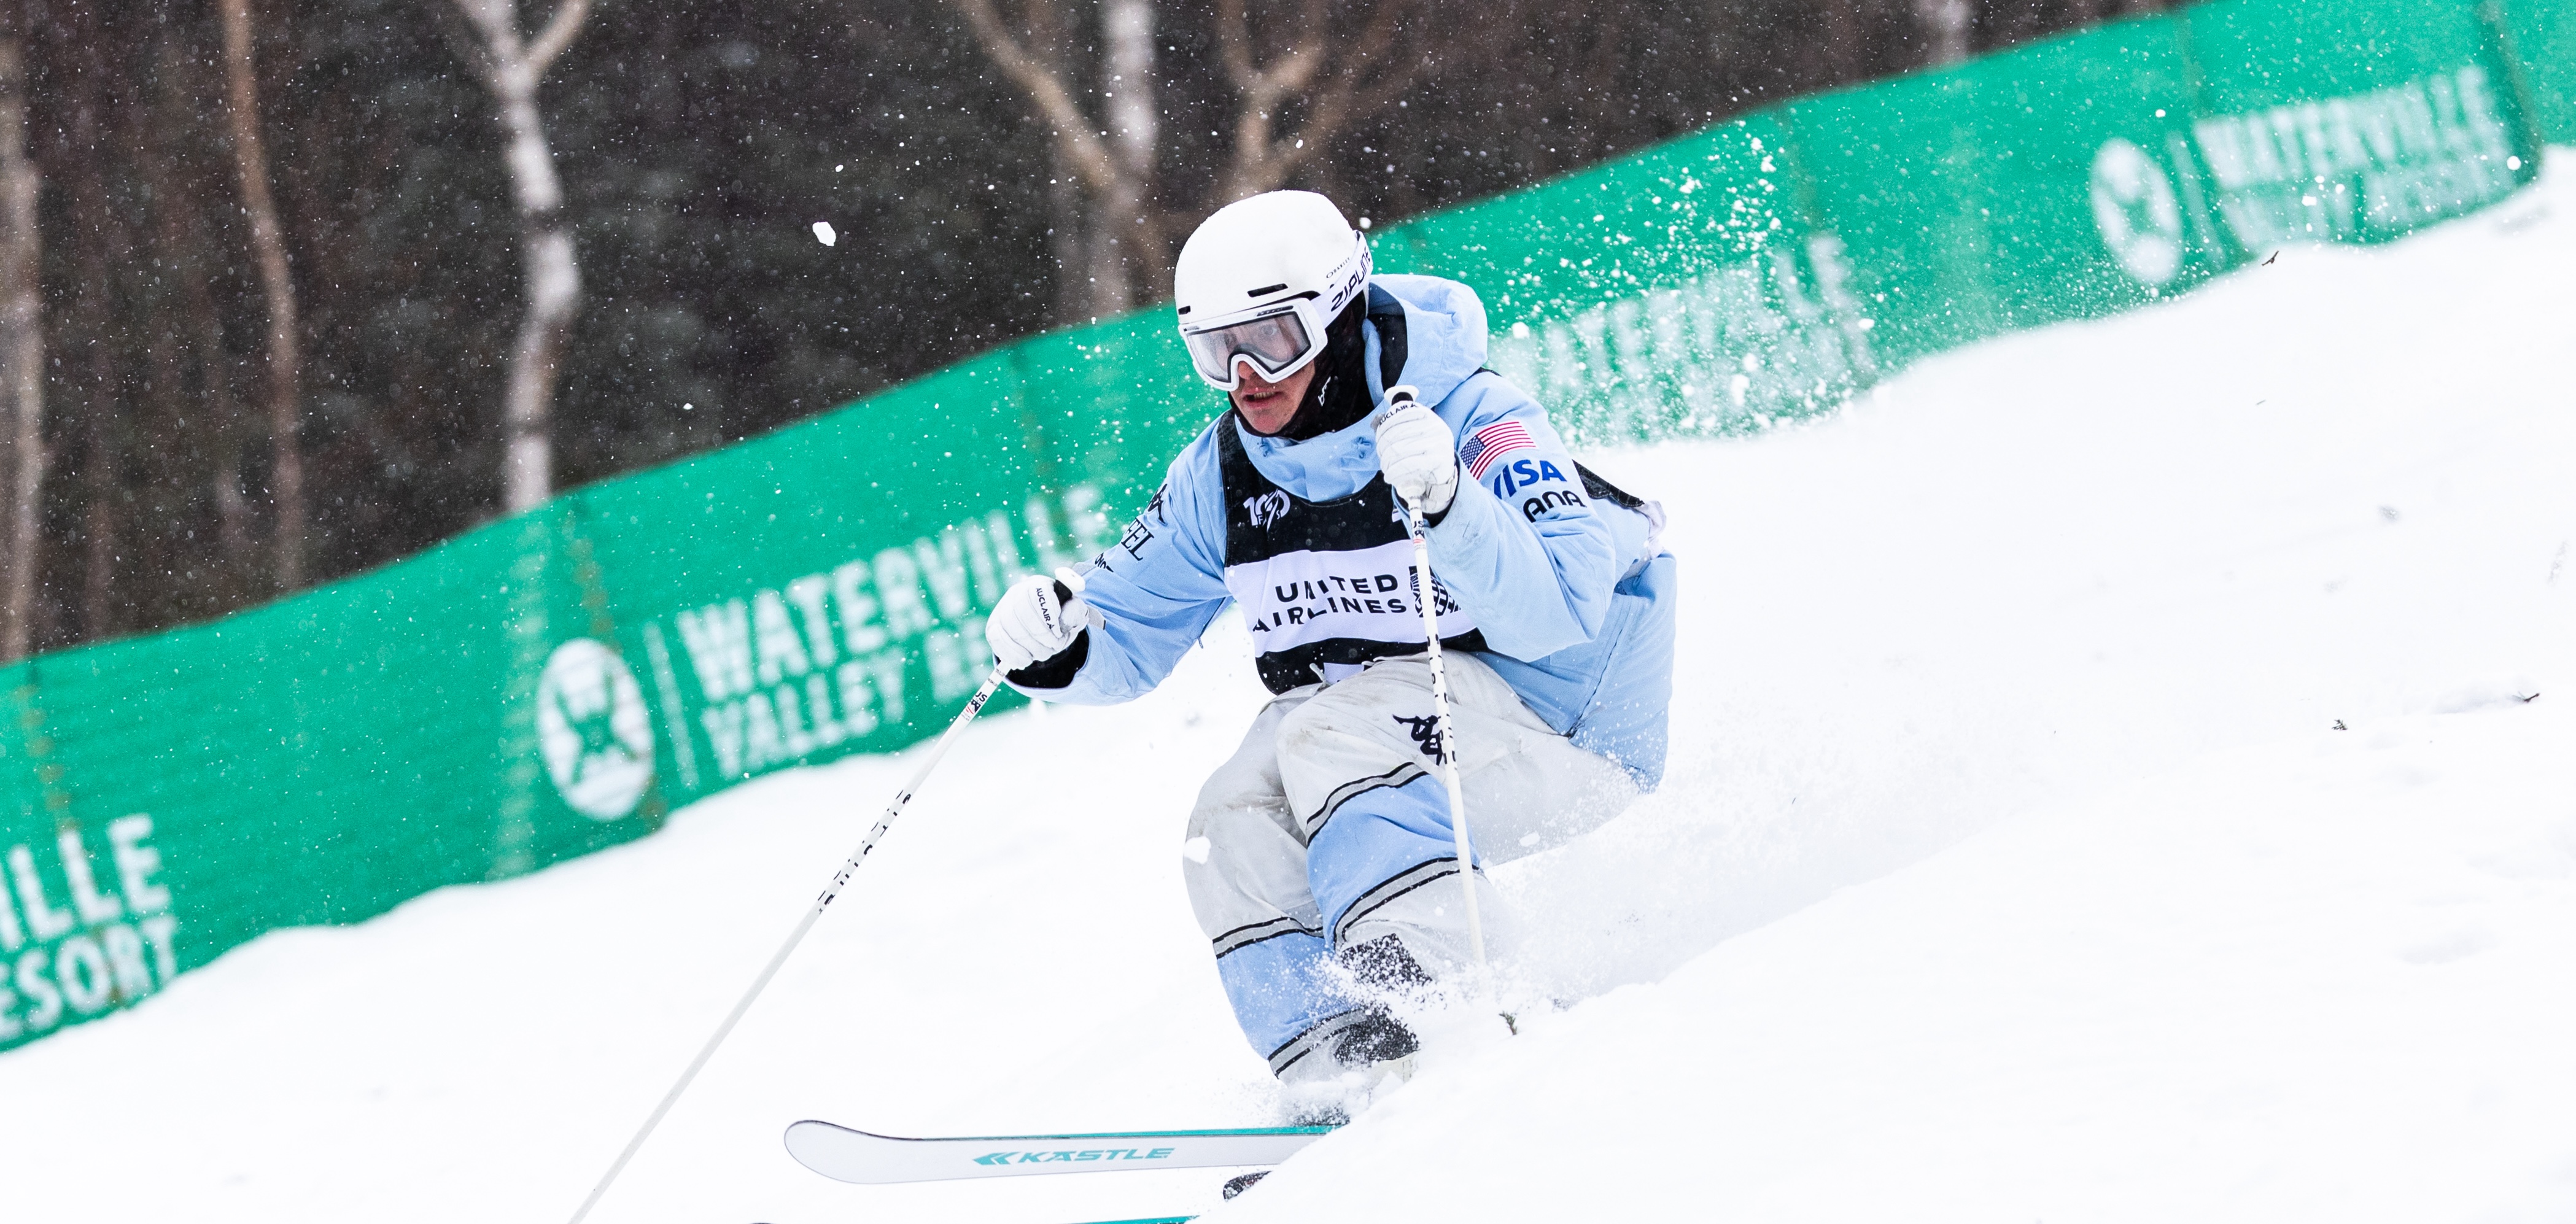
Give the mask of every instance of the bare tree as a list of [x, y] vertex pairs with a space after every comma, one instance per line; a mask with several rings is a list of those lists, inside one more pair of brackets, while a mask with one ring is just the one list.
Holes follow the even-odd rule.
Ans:
[[[1060, 271], [1083, 278], [1069, 297], [1079, 308], [1059, 312], [1075, 319], [1119, 313], [1158, 293], [1172, 260], [1174, 227], [1157, 204], [1157, 153], [1160, 136], [1155, 99], [1152, 0], [1099, 0], [1103, 117], [1096, 122], [1079, 100], [1082, 66], [1071, 53], [1069, 0], [1024, 0], [1015, 19], [1007, 18], [997, 0], [952, 0], [987, 55], [1027, 96], [1055, 137], [1055, 161], [1078, 183], [1086, 205], [1074, 234], [1060, 217], [1056, 237]], [[1219, 204], [1283, 186], [1355, 122], [1388, 105], [1411, 83], [1419, 62], [1397, 55], [1411, 0], [1377, 0], [1354, 36], [1330, 41], [1329, 0], [1300, 0], [1288, 49], [1266, 65], [1256, 59], [1255, 19], [1244, 0], [1218, 0], [1215, 17], [1225, 85], [1238, 99], [1230, 149], [1212, 201]]]
[[268, 316], [268, 367], [267, 394], [272, 451], [271, 484], [275, 506], [274, 577], [279, 590], [294, 590], [304, 586], [307, 525], [299, 395], [301, 359], [296, 299], [284, 239], [271, 189], [258, 111], [251, 17], [247, 0], [222, 0], [228, 120], [237, 175]]
[[1079, 231], [1058, 245], [1080, 262], [1059, 269], [1085, 278], [1075, 293], [1063, 295], [1059, 313], [1074, 318], [1113, 315], [1136, 305], [1142, 286], [1153, 281], [1164, 263], [1165, 238], [1153, 203], [1158, 129], [1154, 100], [1152, 0], [1102, 0], [1101, 17], [1107, 52], [1103, 66], [1108, 132], [1099, 131], [1076, 97], [1079, 65], [1071, 58], [1064, 0], [1026, 0], [1017, 34], [992, 0], [950, 0], [968, 22], [985, 54], [1028, 96], [1055, 137], [1055, 162], [1079, 183], [1086, 206], [1079, 218], [1058, 218], [1059, 240], [1070, 221]]
[[5, 591], [0, 591], [0, 663], [25, 658], [31, 646], [33, 598], [37, 580], [42, 481], [48, 464], [43, 435], [41, 335], [38, 307], [39, 284], [38, 177], [28, 156], [23, 42], [17, 5], [10, 5], [0, 25], [0, 402], [5, 402], [8, 422], [10, 496]]
[[178, 388], [193, 368], [197, 389], [192, 401], [200, 425], [194, 433], [206, 443], [198, 449], [209, 471], [182, 476], [183, 480], [204, 480], [211, 490], [221, 565], [201, 591], [215, 608], [228, 607], [253, 598], [264, 581], [252, 536], [251, 508], [241, 482], [244, 420], [232, 387], [234, 373], [224, 339], [224, 320], [212, 288], [220, 243], [213, 238], [202, 207], [208, 198], [194, 160], [204, 82], [197, 74], [196, 50], [180, 37], [162, 42], [155, 66], [158, 83], [155, 112], [141, 127], [146, 136], [137, 159], [156, 222], [155, 247], [173, 270], [177, 303], [165, 307], [181, 317], [152, 328], [156, 386]]
[[[1215, 7], [1221, 62], [1239, 103], [1228, 170], [1219, 188], [1219, 204], [1282, 187], [1301, 166], [1320, 155], [1348, 124], [1389, 104], [1411, 84], [1418, 61], [1395, 54], [1407, 11], [1403, 0], [1379, 0], [1356, 36], [1329, 46], [1328, 0], [1302, 0], [1295, 36], [1287, 51], [1267, 66], [1256, 64], [1254, 23], [1245, 0], [1219, 0]], [[1285, 107], [1302, 100], [1302, 119], [1293, 130], [1274, 136]]]
[[[496, 512], [514, 453], [524, 504], [575, 462], [574, 389], [613, 382], [672, 410], [604, 414], [580, 439], [583, 470], [627, 468], [782, 423], [1056, 319], [1077, 320], [1163, 295], [1171, 251], [1209, 207], [1262, 187], [1311, 187], [1382, 221], [1515, 188], [1813, 89], [1921, 65], [1959, 10], [1915, 0], [1513, 0], [1475, 5], [1426, 0], [1001, 0], [777, 6], [673, 6], [595, 24], [560, 0], [426, 0], [410, 14], [456, 43], [446, 48], [366, 5], [227, 0], [177, 6], [0, 0], [0, 43], [15, 27], [22, 64], [0, 86], [0, 655], [180, 623], [264, 597], [300, 562], [300, 582], [404, 555]], [[741, 200], [816, 200], [818, 217], [856, 200], [875, 219], [839, 241], [888, 267], [887, 291], [856, 303], [754, 261], [719, 259]], [[1968, 44], [1991, 50], [2164, 0], [1966, 1]], [[490, 202], [418, 187], [454, 150], [460, 109], [488, 125]], [[731, 65], [747, 50], [833, 62], [832, 71], [734, 72], [711, 94], [687, 74], [633, 69], [706, 57]], [[906, 112], [907, 141], [849, 140], [849, 115]], [[570, 190], [591, 147], [618, 148], [630, 168]], [[971, 139], [998, 106], [1024, 129], [1008, 142]], [[613, 286], [620, 311], [591, 311]]]
[[1971, 0], [1913, 0], [1916, 17], [1923, 30], [1926, 49], [1924, 63], [1930, 66], [1944, 66], [1963, 62], [1971, 56], [1970, 32], [1975, 16]]
[[1153, 82], [1154, 17], [1151, 0], [1102, 0], [1101, 15], [1106, 50], [1103, 92], [1109, 123], [1110, 145], [1120, 171], [1120, 189], [1100, 197], [1091, 231], [1096, 239], [1090, 252], [1093, 279], [1116, 276], [1118, 296], [1127, 305], [1152, 298], [1152, 273], [1159, 269], [1163, 234], [1152, 206], [1159, 132]]
[[535, 95], [546, 73], [576, 35], [589, 10], [589, 0], [564, 0], [532, 41], [522, 34], [515, 0], [453, 0], [475, 34], [470, 60], [495, 101], [507, 144], [505, 157], [521, 228], [521, 252], [527, 302], [513, 350], [504, 406], [505, 450], [504, 505], [513, 512], [536, 506], [552, 494], [551, 402], [580, 298], [580, 277], [562, 192]]
[[55, 125], [54, 161], [69, 198], [76, 291], [66, 311], [66, 332], [80, 340], [66, 355], [75, 358], [68, 368], [54, 367], [69, 395], [69, 415], [82, 437], [75, 470], [84, 501], [78, 537], [81, 543], [80, 634], [94, 641], [120, 630], [118, 571], [130, 549], [120, 546], [120, 510], [130, 506], [131, 492], [125, 482], [126, 438], [134, 405], [128, 393], [135, 372], [125, 360], [131, 333], [117, 309], [131, 300], [119, 291], [138, 254], [116, 191], [130, 132], [123, 129], [132, 78], [109, 67], [123, 62], [113, 38], [131, 28], [111, 26], [95, 8], [73, 11], [64, 31], [77, 47], [79, 70], [62, 100], [68, 121]]

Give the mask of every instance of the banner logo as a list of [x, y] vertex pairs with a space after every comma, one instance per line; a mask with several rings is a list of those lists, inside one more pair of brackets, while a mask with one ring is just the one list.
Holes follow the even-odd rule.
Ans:
[[2278, 105], [2256, 112], [2212, 116], [2194, 121], [2191, 132], [2212, 176], [2217, 212], [2240, 247], [2254, 253], [2294, 242], [2357, 241], [2394, 237], [2417, 227], [2473, 210], [2513, 192], [2526, 167], [2515, 150], [2505, 102], [2483, 66], [2472, 64], [2362, 93]]
[[2122, 268], [2132, 277], [2153, 288], [2171, 282], [2180, 269], [2184, 223], [2173, 186], [2164, 172], [2142, 148], [2127, 140], [2116, 137], [2103, 143], [2093, 160], [2090, 179], [2091, 206], [2099, 234]]
[[639, 682], [616, 652], [594, 639], [582, 638], [565, 642], [551, 653], [538, 682], [536, 719], [541, 750], [555, 786], [568, 807], [602, 822], [624, 817], [634, 809], [653, 777], [653, 734]]
[[[1876, 325], [1852, 285], [1855, 271], [1838, 236], [1817, 231], [1798, 246], [1779, 236], [1689, 280], [1599, 302], [1567, 316], [1517, 322], [1492, 334], [1488, 362], [1499, 375], [1548, 404], [1557, 433], [1578, 443], [1634, 440], [1650, 429], [1686, 435], [1728, 434], [1769, 427], [1775, 420], [1833, 407], [1874, 378], [1878, 366], [1868, 337]], [[1596, 272], [1575, 272], [1560, 292], [1570, 297], [1593, 292]]]

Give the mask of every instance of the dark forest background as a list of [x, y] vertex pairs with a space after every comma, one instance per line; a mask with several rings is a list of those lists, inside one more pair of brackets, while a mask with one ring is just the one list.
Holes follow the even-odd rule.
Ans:
[[758, 434], [1022, 335], [1160, 299], [1179, 239], [1225, 199], [1276, 186], [1311, 187], [1380, 222], [1530, 183], [1794, 94], [1942, 62], [2160, 4], [2161, 0], [1215, 0], [844, 0], [513, 8], [512, 0], [0, 0], [0, 486], [0, 658], [200, 619], [410, 553], [537, 496]]

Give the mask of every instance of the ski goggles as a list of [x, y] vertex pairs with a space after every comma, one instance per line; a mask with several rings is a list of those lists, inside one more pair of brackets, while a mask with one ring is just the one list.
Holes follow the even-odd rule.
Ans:
[[1230, 392], [1239, 385], [1238, 362], [1248, 362], [1266, 381], [1279, 382], [1307, 364], [1326, 346], [1326, 323], [1316, 298], [1310, 297], [1279, 303], [1252, 317], [1182, 332], [1196, 372], [1213, 387]]
[[[1231, 393], [1239, 384], [1238, 365], [1247, 360], [1264, 379], [1275, 383], [1308, 364], [1327, 346], [1327, 327], [1366, 287], [1374, 259], [1366, 238], [1355, 235], [1350, 250], [1323, 281], [1321, 291], [1312, 290], [1201, 324], [1184, 323], [1180, 328], [1196, 372], [1213, 387]], [[1256, 291], [1256, 295], [1288, 288], [1283, 284]]]

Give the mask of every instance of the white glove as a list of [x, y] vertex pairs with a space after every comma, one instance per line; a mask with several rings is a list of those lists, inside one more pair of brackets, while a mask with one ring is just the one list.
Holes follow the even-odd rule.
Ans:
[[1021, 579], [1008, 590], [986, 618], [987, 639], [993, 655], [1006, 672], [1018, 672], [1056, 656], [1072, 646], [1088, 625], [1097, 621], [1096, 613], [1078, 597], [1083, 582], [1077, 572], [1065, 567], [1052, 578], [1034, 575]]
[[1433, 411], [1419, 402], [1412, 386], [1389, 387], [1386, 396], [1387, 410], [1379, 419], [1375, 431], [1382, 474], [1401, 499], [1417, 503], [1427, 516], [1444, 513], [1455, 497], [1458, 479], [1455, 436]]

